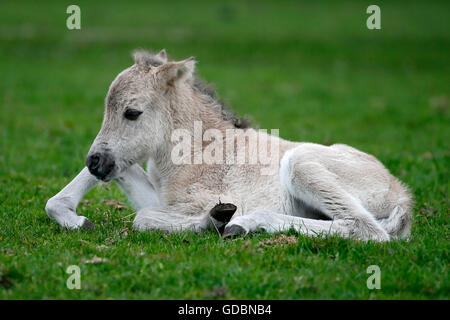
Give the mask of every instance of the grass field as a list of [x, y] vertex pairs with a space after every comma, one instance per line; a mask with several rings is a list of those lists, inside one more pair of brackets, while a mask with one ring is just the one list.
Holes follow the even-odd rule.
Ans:
[[[69, 31], [66, 27], [68, 1], [0, 1], [0, 299], [114, 298], [153, 299], [317, 299], [448, 299], [450, 295], [449, 264], [449, 244], [450, 70], [450, 3], [446, 1], [378, 1], [382, 18], [382, 30], [367, 30], [366, 23], [368, 1], [275, 2], [255, 1], [205, 2], [110, 1], [104, 4], [92, 1], [75, 1], [81, 8], [82, 30]], [[290, 232], [299, 242], [265, 245], [271, 235], [261, 234], [234, 241], [223, 241], [213, 232], [198, 234], [139, 233], [132, 230], [133, 209], [115, 185], [104, 185], [91, 190], [77, 211], [97, 224], [96, 230], [67, 231], [46, 216], [44, 209], [46, 201], [68, 183], [83, 167], [87, 152], [101, 125], [104, 98], [109, 85], [119, 71], [132, 64], [130, 53], [135, 48], [166, 49], [172, 58], [181, 59], [194, 55], [198, 61], [197, 70], [202, 77], [214, 83], [220, 95], [241, 115], [248, 114], [260, 128], [279, 128], [282, 138], [327, 144], [339, 142], [346, 143], [377, 156], [394, 174], [409, 185], [416, 198], [412, 235], [409, 242], [363, 243], [333, 237], [311, 239]], [[381, 290], [368, 290], [366, 267], [377, 264], [381, 270]], [[82, 290], [68, 290], [66, 267], [80, 265]], [[105, 200], [116, 200], [126, 204], [126, 208], [120, 209]], [[104, 258], [101, 263], [90, 263], [94, 257]]]

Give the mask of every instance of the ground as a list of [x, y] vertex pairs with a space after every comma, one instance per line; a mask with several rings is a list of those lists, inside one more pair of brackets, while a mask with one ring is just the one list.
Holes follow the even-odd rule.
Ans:
[[[111, 298], [159, 299], [163, 298], [250, 299], [416, 299], [449, 299], [449, 196], [450, 3], [446, 1], [380, 1], [382, 30], [367, 30], [366, 25], [368, 1], [321, 1], [317, 3], [236, 1], [230, 3], [178, 1], [169, 3], [152, 1], [110, 1], [106, 4], [90, 1], [75, 1], [81, 8], [81, 30], [67, 31], [66, 24], [68, 1], [1, 1], [0, 6], [0, 284], [0, 299]], [[164, 47], [172, 58], [181, 59], [194, 55], [198, 61], [197, 70], [202, 77], [214, 83], [221, 97], [234, 107], [240, 116], [248, 114], [260, 128], [279, 128], [281, 136], [288, 139], [328, 144], [345, 143], [377, 156], [395, 175], [408, 184], [415, 197], [414, 220], [410, 241], [394, 241], [387, 243], [365, 243], [331, 237], [310, 239], [290, 231], [286, 237], [259, 234], [234, 241], [223, 241], [214, 232], [173, 234], [136, 232], [132, 230], [133, 209], [114, 184], [97, 187], [88, 194], [77, 210], [96, 224], [96, 230], [65, 230], [47, 217], [44, 211], [46, 201], [68, 183], [82, 168], [90, 145], [101, 125], [104, 98], [110, 83], [118, 72], [133, 63], [129, 53], [136, 48], [159, 50]], [[68, 290], [66, 268], [77, 264], [81, 270], [81, 290]], [[381, 272], [381, 289], [369, 290], [366, 284], [369, 265], [379, 265]]]

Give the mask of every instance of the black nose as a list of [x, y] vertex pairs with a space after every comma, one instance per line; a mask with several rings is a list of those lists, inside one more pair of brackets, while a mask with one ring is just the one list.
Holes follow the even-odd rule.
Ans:
[[114, 168], [115, 164], [113, 157], [107, 153], [95, 153], [88, 156], [86, 160], [86, 164], [91, 174], [102, 180], [104, 180], [111, 172]]

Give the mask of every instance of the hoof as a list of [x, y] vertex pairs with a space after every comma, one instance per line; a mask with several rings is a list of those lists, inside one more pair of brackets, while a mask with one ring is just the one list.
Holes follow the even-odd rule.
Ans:
[[242, 227], [238, 225], [231, 225], [233, 226], [226, 227], [222, 236], [222, 238], [226, 239], [227, 238], [234, 238], [240, 236], [245, 236], [247, 233], [247, 231]]
[[86, 218], [84, 218], [84, 220], [81, 226], [81, 228], [92, 230], [96, 229], [95, 228], [95, 225], [89, 220]]
[[210, 213], [211, 217], [212, 217], [218, 221], [225, 223], [228, 223], [235, 212], [236, 212], [237, 208], [234, 204], [228, 203], [219, 203], [210, 210]]
[[220, 236], [224, 236], [223, 235], [225, 228], [226, 225], [225, 224], [217, 228], [218, 232], [219, 232]]

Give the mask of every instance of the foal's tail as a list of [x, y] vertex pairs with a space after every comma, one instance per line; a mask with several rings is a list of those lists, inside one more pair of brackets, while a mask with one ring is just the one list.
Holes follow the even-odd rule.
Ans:
[[378, 221], [386, 231], [390, 235], [392, 239], [407, 239], [410, 234], [412, 219], [412, 215], [413, 201], [412, 196], [408, 189], [405, 185], [395, 178], [392, 179], [391, 186], [391, 194], [397, 199], [393, 201], [394, 207], [389, 216], [385, 219], [381, 219]]

